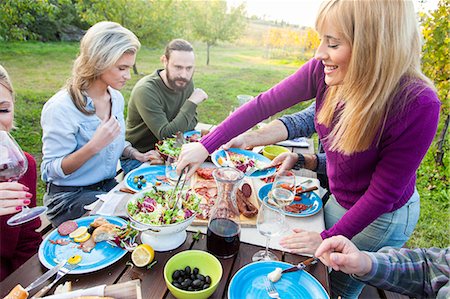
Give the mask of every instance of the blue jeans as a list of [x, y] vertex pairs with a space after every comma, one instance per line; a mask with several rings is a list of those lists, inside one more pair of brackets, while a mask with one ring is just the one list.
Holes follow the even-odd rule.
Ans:
[[[408, 202], [402, 207], [390, 213], [386, 213], [380, 216], [362, 231], [353, 237], [352, 241], [360, 250], [369, 251], [377, 251], [385, 246], [402, 247], [410, 237], [417, 223], [420, 212], [420, 198], [416, 189]], [[351, 276], [339, 271], [332, 271], [330, 275], [331, 285], [331, 297], [336, 299], [339, 295], [343, 298], [357, 298], [365, 285], [351, 278]], [[331, 195], [325, 207], [325, 224], [327, 229], [333, 226], [348, 210], [344, 208], [336, 201], [335, 197]]]
[[44, 205], [48, 207], [47, 217], [55, 228], [57, 227], [63, 222], [67, 220], [77, 219], [86, 213], [84, 206], [92, 203], [98, 199], [95, 195], [105, 194], [115, 187], [118, 183], [112, 178], [109, 182], [97, 190], [90, 190], [82, 187], [78, 187], [76, 191], [51, 193], [46, 192], [43, 199]]
[[121, 166], [123, 170], [125, 175], [132, 170], [139, 167], [139, 166], [143, 164], [144, 163], [137, 160], [126, 158], [128, 159], [120, 159]]

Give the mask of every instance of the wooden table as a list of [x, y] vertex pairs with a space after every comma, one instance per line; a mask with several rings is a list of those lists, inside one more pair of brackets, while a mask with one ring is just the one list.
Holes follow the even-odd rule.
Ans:
[[[121, 260], [106, 268], [92, 273], [76, 275], [68, 275], [62, 278], [59, 283], [69, 280], [72, 282], [73, 290], [92, 287], [98, 285], [104, 284], [111, 285], [136, 279], [140, 279], [143, 298], [174, 298], [170, 293], [166, 287], [163, 275], [163, 269], [167, 260], [175, 254], [184, 250], [193, 249], [206, 250], [206, 236], [201, 234], [198, 241], [193, 241], [193, 233], [188, 232], [188, 236], [185, 243], [177, 249], [166, 252], [157, 252], [155, 258], [157, 262], [151, 269], [139, 268], [130, 265], [130, 253], [126, 254]], [[220, 259], [223, 267], [223, 276], [218, 288], [211, 298], [227, 298], [227, 289], [233, 275], [242, 267], [250, 263], [252, 255], [263, 247], [242, 243], [239, 252], [235, 257], [227, 259]], [[19, 283], [25, 287], [46, 271], [47, 269], [40, 264], [38, 256], [36, 254], [22, 266], [3, 281], [0, 285], [0, 294], [3, 298], [13, 287]], [[328, 273], [326, 267], [320, 263], [313, 266], [308, 270], [324, 287], [329, 293]], [[306, 259], [306, 257], [284, 253], [278, 251], [272, 250], [281, 260], [295, 264]], [[32, 295], [39, 290], [35, 290], [30, 294]], [[54, 288], [48, 293], [52, 295]]]
[[[192, 249], [206, 250], [206, 236], [201, 233], [199, 241], [193, 241], [193, 232], [188, 232], [188, 236], [184, 244], [177, 249], [166, 252], [156, 252], [155, 258], [158, 262], [150, 269], [143, 269], [131, 266], [130, 257], [129, 253], [112, 265], [104, 269], [91, 273], [76, 275], [68, 275], [62, 278], [58, 284], [62, 283], [66, 281], [71, 281], [73, 290], [87, 288], [103, 284], [110, 285], [129, 281], [137, 279], [141, 280], [141, 286], [143, 298], [174, 298], [170, 293], [166, 287], [163, 275], [164, 266], [168, 259], [180, 251]], [[227, 294], [228, 286], [234, 274], [242, 267], [252, 262], [252, 255], [264, 247], [241, 242], [240, 249], [237, 255], [232, 258], [226, 259], [220, 259], [223, 269], [223, 276], [217, 289], [211, 298], [227, 298]], [[17, 270], [0, 283], [0, 294], [3, 298], [13, 287], [19, 283], [24, 287], [28, 286], [31, 282], [48, 270], [41, 265], [37, 253]], [[330, 292], [327, 268], [321, 263], [314, 265], [308, 270], [324, 287], [327, 292]], [[295, 255], [272, 249], [271, 251], [275, 253], [281, 260], [289, 263], [296, 264], [304, 260], [309, 257], [303, 256]], [[309, 153], [314, 153], [314, 147], [310, 138], [310, 148], [290, 148], [292, 152]], [[296, 174], [300, 176], [312, 177], [316, 177], [315, 173], [307, 170], [300, 170]], [[32, 291], [30, 295], [34, 295], [40, 288]], [[52, 294], [55, 288], [48, 293]]]

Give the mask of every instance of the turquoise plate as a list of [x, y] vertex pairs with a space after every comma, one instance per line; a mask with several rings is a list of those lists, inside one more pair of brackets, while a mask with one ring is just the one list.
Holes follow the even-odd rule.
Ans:
[[[142, 167], [135, 169], [131, 171], [125, 176], [124, 181], [126, 187], [135, 191], [141, 191], [155, 185], [156, 181], [166, 184], [162, 181], [157, 179], [157, 177], [165, 177], [165, 166], [161, 165], [149, 165], [151, 166]], [[142, 176], [146, 179], [146, 183], [141, 186], [143, 187], [139, 189], [137, 183], [134, 182], [134, 176]]]
[[[91, 252], [87, 253], [78, 248], [79, 244], [74, 242], [69, 236], [61, 236], [56, 229], [47, 235], [47, 236], [41, 243], [38, 251], [39, 259], [44, 266], [49, 269], [55, 266], [61, 261], [69, 258], [74, 255], [80, 255], [82, 259], [78, 267], [71, 271], [69, 274], [79, 274], [93, 272], [104, 268], [114, 263], [122, 258], [127, 252], [126, 250], [111, 245], [106, 242], [99, 242]], [[84, 226], [88, 227], [96, 218], [101, 217], [105, 218], [111, 223], [120, 226], [126, 225], [128, 222], [123, 219], [118, 217], [104, 216], [89, 216], [73, 220], [80, 226]], [[48, 240], [59, 240], [57, 239], [72, 240], [69, 244], [64, 246], [53, 244]]]
[[198, 142], [201, 138], [201, 132], [197, 130], [191, 130], [193, 131], [188, 131], [183, 133], [183, 137], [186, 139], [190, 138], [191, 136], [196, 134], [200, 136], [199, 137], [197, 140]]
[[[284, 269], [294, 266], [287, 263], [275, 261], [261, 261], [249, 264], [242, 268], [235, 274], [230, 283], [228, 290], [228, 299], [270, 298], [266, 290], [264, 283], [264, 277], [278, 267]], [[274, 284], [281, 298], [285, 299], [290, 298], [300, 298], [304, 299], [309, 298], [319, 299], [324, 298], [330, 298], [323, 287], [312, 275], [305, 271], [297, 271], [288, 273], [282, 275], [281, 279]]]
[[[231, 148], [227, 151], [237, 153], [262, 162], [268, 165], [271, 163], [271, 160], [267, 158], [260, 154], [251, 151], [235, 148]], [[256, 171], [249, 176], [245, 175], [252, 178], [264, 178], [269, 177], [275, 174], [276, 170], [275, 166], [274, 168], [270, 168], [265, 170], [260, 171]], [[225, 158], [225, 151], [222, 149], [220, 149], [211, 154], [211, 159], [214, 164], [218, 167], [224, 167], [218, 163], [218, 159], [222, 157], [224, 160]]]
[[[294, 204], [301, 203], [306, 205], [310, 205], [312, 204], [311, 208], [305, 210], [300, 213], [294, 213], [285, 211], [286, 215], [294, 217], [306, 217], [311, 216], [319, 212], [322, 208], [323, 204], [321, 198], [314, 192], [310, 192], [310, 196], [309, 198], [304, 194], [301, 195], [302, 200], [298, 201], [294, 201], [290, 204]], [[272, 182], [264, 185], [259, 189], [258, 194], [258, 199], [261, 201], [267, 196], [272, 188]]]

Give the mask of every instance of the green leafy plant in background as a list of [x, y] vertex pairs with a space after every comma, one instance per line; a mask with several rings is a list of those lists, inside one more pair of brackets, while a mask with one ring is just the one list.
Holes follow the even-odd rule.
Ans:
[[450, 44], [449, 31], [450, 33], [448, 14], [450, 10], [450, 0], [441, 0], [438, 4], [438, 8], [429, 15], [421, 14], [424, 41], [422, 62], [424, 73], [434, 81], [442, 106], [436, 141], [430, 148], [420, 166], [417, 173], [417, 188], [421, 198], [421, 212], [419, 221], [415, 230], [407, 245], [411, 247], [428, 247], [432, 246], [443, 247], [449, 246], [450, 216], [449, 210], [450, 200], [450, 157], [448, 153], [450, 149], [448, 129], [449, 117], [450, 64], [449, 59]]
[[246, 6], [242, 5], [228, 9], [226, 0], [210, 0], [208, 1], [191, 1], [190, 6], [191, 16], [190, 18], [194, 37], [206, 43], [207, 54], [206, 63], [209, 66], [210, 58], [210, 48], [218, 44], [219, 41], [226, 41], [231, 42], [237, 39], [241, 34], [245, 28], [246, 22], [244, 14]]

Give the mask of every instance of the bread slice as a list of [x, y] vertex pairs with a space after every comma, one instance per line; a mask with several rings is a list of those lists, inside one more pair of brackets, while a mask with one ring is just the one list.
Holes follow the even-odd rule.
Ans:
[[29, 293], [19, 284], [15, 286], [7, 296], [2, 299], [25, 299], [28, 297]]
[[109, 223], [100, 226], [94, 230], [91, 237], [93, 238], [96, 243], [107, 240], [112, 240], [117, 236], [117, 232], [116, 228], [119, 226]]

